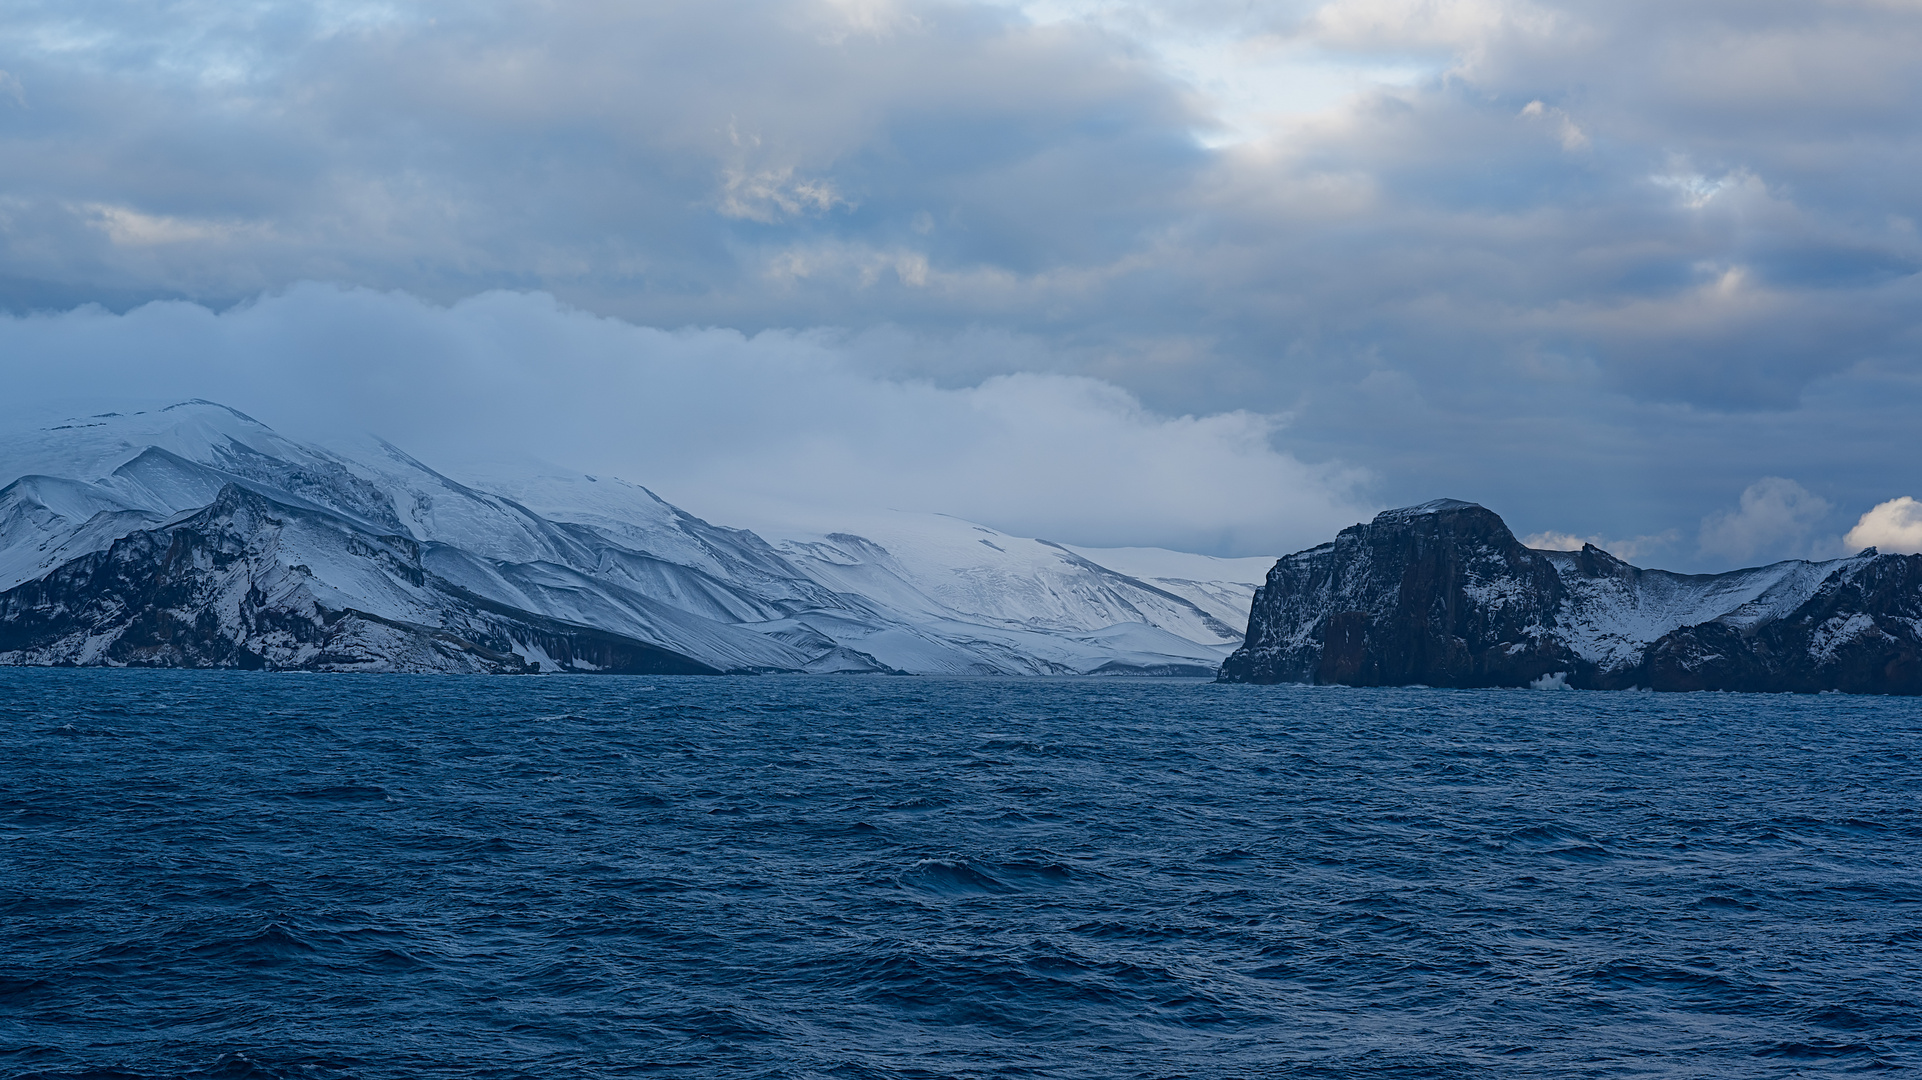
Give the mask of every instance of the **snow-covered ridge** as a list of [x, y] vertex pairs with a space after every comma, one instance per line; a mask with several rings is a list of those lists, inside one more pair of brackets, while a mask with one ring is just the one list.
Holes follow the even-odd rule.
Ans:
[[1688, 575], [1632, 567], [1591, 546], [1580, 552], [1541, 551], [1558, 572], [1567, 590], [1558, 613], [1559, 634], [1576, 655], [1609, 670], [1634, 664], [1650, 645], [1677, 628], [1718, 621], [1743, 629], [1786, 616], [1811, 598], [1825, 579], [1850, 560], [1815, 562], [1795, 560], [1712, 575]]
[[[938, 515], [882, 514], [827, 535], [775, 538], [708, 523], [621, 479], [532, 466], [456, 482], [379, 439], [326, 448], [287, 439], [242, 413], [203, 400], [147, 412], [85, 416], [0, 440], [0, 597], [94, 556], [186, 540], [233, 549], [194, 586], [214, 604], [298, 582], [286, 600], [317, 626], [341, 610], [452, 634], [459, 624], [500, 644], [542, 619], [652, 645], [714, 670], [1013, 674], [1128, 673], [1209, 674], [1238, 643], [1261, 560], [1222, 560], [1145, 548], [1114, 553], [1135, 572], [1104, 564], [1101, 551], [1073, 549]], [[212, 524], [199, 515], [230, 491], [251, 492], [269, 509]], [[525, 659], [549, 669], [592, 670], [579, 641], [563, 663], [528, 639]], [[12, 650], [0, 640], [0, 662], [63, 662], [55, 653]], [[273, 540], [233, 536], [238, 522], [272, 522]], [[266, 664], [319, 664], [309, 643]], [[403, 668], [439, 647], [390, 648]], [[398, 542], [414, 553], [405, 565], [372, 555]], [[98, 640], [87, 657], [64, 656], [64, 662], [115, 662]], [[384, 624], [371, 641], [405, 634]], [[126, 556], [115, 573], [138, 573]]]

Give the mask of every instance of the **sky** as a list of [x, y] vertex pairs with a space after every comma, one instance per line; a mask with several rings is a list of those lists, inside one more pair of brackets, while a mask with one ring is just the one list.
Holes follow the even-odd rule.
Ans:
[[1922, 110], [1922, 3], [1917, 0], [1329, 0], [1107, 0], [322, 3], [14, 1], [0, 11], [0, 413], [81, 412], [197, 396], [222, 401], [297, 436], [370, 428], [434, 463], [532, 457], [626, 476], [713, 520], [776, 529], [879, 506], [953, 513], [1012, 531], [1094, 546], [1156, 544], [1225, 555], [1273, 555], [1311, 545], [1382, 508], [1449, 496], [1482, 502], [1540, 546], [1594, 541], [1645, 565], [1709, 571], [1783, 558], [1922, 548]]

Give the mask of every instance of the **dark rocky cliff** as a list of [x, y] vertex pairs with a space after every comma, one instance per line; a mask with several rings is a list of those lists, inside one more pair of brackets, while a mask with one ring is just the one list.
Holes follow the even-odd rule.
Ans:
[[1647, 678], [1655, 689], [1772, 692], [1922, 693], [1922, 556], [1874, 555], [1862, 566], [1839, 570], [1823, 581], [1817, 593], [1788, 616], [1747, 629], [1719, 621], [1681, 628], [1654, 643], [1647, 657]]
[[1477, 505], [1444, 500], [1379, 515], [1372, 523], [1343, 530], [1334, 542], [1280, 560], [1254, 598], [1245, 645], [1222, 666], [1223, 681], [1391, 685], [1520, 686], [1568, 667], [1569, 656], [1541, 633], [1544, 615], [1559, 607], [1564, 590], [1556, 570], [1544, 556], [1519, 544], [1497, 515]]
[[1679, 575], [1636, 568], [1590, 546], [1577, 553], [1534, 551], [1522, 545], [1493, 512], [1472, 503], [1442, 500], [1378, 515], [1372, 522], [1343, 530], [1334, 542], [1280, 559], [1253, 600], [1246, 642], [1221, 668], [1222, 681], [1466, 687], [1519, 686], [1542, 683], [1604, 689], [1815, 691], [1922, 694], [1922, 556], [1865, 554], [1827, 564], [1787, 563], [1718, 575]]

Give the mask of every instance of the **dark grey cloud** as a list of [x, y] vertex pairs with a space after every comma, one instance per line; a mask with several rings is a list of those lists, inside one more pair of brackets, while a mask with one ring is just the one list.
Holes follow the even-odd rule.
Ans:
[[[78, 296], [101, 286], [220, 300], [303, 279], [343, 279], [451, 299], [484, 287], [545, 287], [597, 308], [649, 320], [764, 325], [856, 320], [917, 305], [901, 296], [925, 285], [924, 265], [959, 266], [1021, 276], [1121, 258], [1166, 217], [1168, 193], [1200, 160], [1180, 97], [1096, 32], [1036, 29], [984, 8], [743, 2], [722, 11], [701, 3], [414, 5], [361, 18], [218, 20], [196, 5], [176, 5], [156, 24], [153, 9], [15, 9], [13, 54], [1, 60], [26, 90], [7, 120], [11, 220], [4, 267], [18, 278], [70, 285]], [[175, 40], [200, 19], [204, 33]]]
[[[1336, 0], [1324, 4], [791, 2], [731, 4], [8, 4], [0, 25], [0, 301], [17, 311], [178, 297], [219, 307], [308, 280], [403, 290], [445, 304], [487, 289], [544, 290], [579, 308], [644, 324], [824, 333], [842, 362], [878, 380], [924, 380], [957, 392], [1021, 371], [1094, 376], [1134, 394], [1163, 417], [1246, 409], [1273, 416], [1276, 447], [1302, 460], [1367, 471], [1376, 503], [1455, 495], [1489, 501], [1528, 531], [1634, 538], [1673, 566], [1807, 552], [1870, 507], [1922, 487], [1904, 449], [1922, 404], [1922, 121], [1922, 9], [1895, 0], [1729, 1]], [[1758, 482], [1796, 483], [1796, 536], [1720, 530]], [[1350, 93], [1291, 93], [1350, 72]]]
[[1373, 509], [1355, 494], [1364, 478], [1351, 470], [1307, 465], [1274, 449], [1270, 419], [1241, 411], [1183, 417], [1156, 416], [1119, 387], [1083, 376], [1014, 374], [951, 390], [920, 381], [876, 378], [857, 363], [860, 345], [831, 334], [700, 329], [667, 332], [564, 308], [545, 295], [492, 291], [444, 308], [402, 294], [306, 285], [219, 313], [189, 302], [155, 302], [118, 315], [99, 309], [0, 318], [0, 356], [37, 356], [41, 363], [14, 373], [0, 423], [30, 424], [65, 415], [146, 409], [197, 388], [292, 435], [329, 441], [361, 431], [376, 432], [459, 478], [530, 459], [642, 481], [678, 505], [726, 524], [833, 531], [877, 508], [949, 513], [1062, 542], [1278, 553], [1313, 544]]

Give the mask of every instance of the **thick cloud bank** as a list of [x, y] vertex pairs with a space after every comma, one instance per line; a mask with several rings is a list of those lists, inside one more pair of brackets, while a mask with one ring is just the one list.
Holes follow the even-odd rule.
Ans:
[[400, 294], [304, 286], [220, 313], [187, 302], [156, 302], [119, 316], [95, 307], [56, 315], [0, 318], [0, 355], [16, 409], [41, 412], [206, 396], [296, 434], [331, 438], [351, 429], [369, 430], [456, 474], [531, 457], [624, 476], [723, 524], [832, 528], [865, 509], [889, 508], [950, 513], [1016, 532], [1093, 546], [1153, 545], [1231, 555], [1278, 554], [1318, 542], [1371, 512], [1355, 500], [1356, 471], [1306, 465], [1273, 447], [1276, 420], [1243, 411], [1179, 417], [1157, 416], [1115, 385], [1080, 376], [1016, 374], [957, 388], [871, 376], [849, 362], [847, 345], [830, 334], [651, 329], [563, 308], [546, 295], [493, 292], [443, 308]]
[[[907, 388], [923, 378], [985, 404], [1009, 376], [1080, 375], [1123, 389], [1161, 416], [1287, 415], [1295, 454], [1367, 468], [1383, 504], [1462, 496], [1497, 508], [1524, 533], [1644, 538], [1649, 559], [1684, 570], [1809, 552], [1915, 482], [1909, 455], [1922, 395], [1922, 7], [1909, 0], [1277, 0], [789, 0], [598, 2], [19, 0], [0, 7], [0, 307], [18, 312], [187, 298], [217, 309], [308, 280], [401, 291], [446, 305], [490, 290], [543, 291], [578, 309], [643, 325], [734, 327], [753, 348], [828, 346], [785, 328], [842, 327], [845, 363]], [[1742, 495], [1761, 476], [1792, 480], [1808, 500]], [[1061, 389], [1065, 409], [1098, 399]]]

